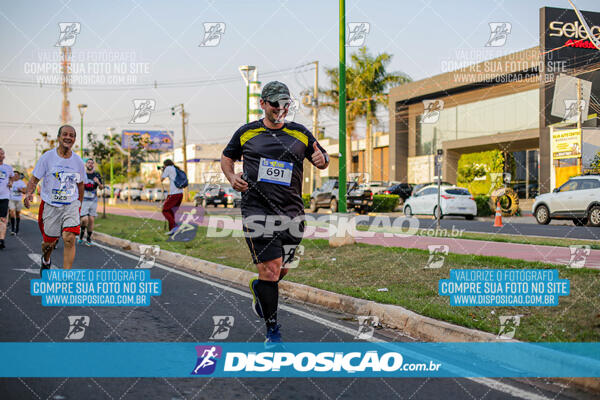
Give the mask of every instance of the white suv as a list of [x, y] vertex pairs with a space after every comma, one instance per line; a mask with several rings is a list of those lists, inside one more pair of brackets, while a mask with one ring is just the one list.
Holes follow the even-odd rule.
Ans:
[[600, 226], [600, 175], [584, 175], [571, 178], [551, 193], [542, 194], [536, 197], [532, 209], [533, 214], [539, 224], [547, 224], [553, 219], [571, 219], [575, 225], [580, 226], [588, 224], [591, 226]]

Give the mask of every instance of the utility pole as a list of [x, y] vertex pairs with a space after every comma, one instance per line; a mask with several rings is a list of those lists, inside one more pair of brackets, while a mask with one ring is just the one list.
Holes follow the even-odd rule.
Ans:
[[69, 112], [70, 103], [68, 99], [68, 94], [71, 90], [70, 85], [70, 77], [69, 79], [71, 48], [69, 47], [61, 47], [63, 58], [61, 65], [62, 67], [62, 91], [63, 97], [61, 115], [61, 121], [62, 125], [67, 124], [70, 120], [70, 110]]
[[340, 0], [339, 5], [339, 95], [339, 150], [340, 154], [338, 167], [339, 171], [338, 175], [339, 183], [339, 196], [338, 211], [345, 214], [347, 210], [346, 197], [346, 133], [346, 73], [345, 69], [346, 59], [345, 36], [346, 36], [345, 27], [345, 0]]
[[[182, 143], [183, 149], [182, 147], [183, 161], [184, 171], [187, 177], [188, 174], [187, 161], [187, 146], [185, 128], [186, 123], [186, 119], [190, 115], [185, 112], [183, 103], [170, 108], [173, 116], [177, 110], [181, 113], [182, 119]], [[188, 186], [184, 190], [184, 201], [188, 201]]]

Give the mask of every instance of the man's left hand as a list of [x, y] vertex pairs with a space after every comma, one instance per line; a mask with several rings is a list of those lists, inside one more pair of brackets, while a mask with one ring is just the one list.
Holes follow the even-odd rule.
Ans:
[[322, 152], [319, 148], [316, 141], [314, 142], [313, 143], [313, 147], [314, 151], [312, 155], [312, 163], [318, 168], [323, 168], [327, 165], [325, 157]]

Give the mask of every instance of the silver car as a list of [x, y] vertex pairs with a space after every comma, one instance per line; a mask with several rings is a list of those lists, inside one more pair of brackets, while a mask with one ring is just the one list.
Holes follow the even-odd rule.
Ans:
[[533, 214], [539, 224], [547, 224], [553, 219], [571, 219], [576, 226], [582, 226], [588, 224], [596, 227], [600, 226], [600, 175], [583, 175], [581, 176], [573, 177], [552, 192], [543, 194], [536, 197], [532, 209]]

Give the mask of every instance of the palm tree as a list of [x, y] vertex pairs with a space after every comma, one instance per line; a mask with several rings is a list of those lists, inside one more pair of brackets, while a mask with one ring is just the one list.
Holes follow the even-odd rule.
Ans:
[[[351, 154], [351, 141], [355, 135], [356, 122], [364, 113], [364, 104], [360, 102], [352, 102], [357, 98], [350, 85], [347, 85], [346, 94], [347, 102], [351, 102], [346, 106], [346, 144], [347, 154]], [[325, 108], [331, 111], [339, 111], [339, 68], [325, 68], [325, 72], [329, 82], [330, 89], [318, 89], [329, 102], [320, 104]], [[346, 174], [352, 173], [352, 160], [351, 156], [346, 156]], [[346, 68], [346, 81], [351, 82], [354, 78], [355, 72], [350, 68]]]
[[[351, 140], [355, 136], [356, 124], [360, 119], [364, 118], [367, 124], [366, 139], [366, 162], [369, 179], [371, 175], [372, 159], [371, 126], [379, 122], [375, 114], [380, 106], [387, 107], [387, 91], [392, 85], [410, 82], [411, 78], [403, 73], [388, 73], [386, 69], [393, 56], [385, 52], [374, 57], [369, 53], [366, 47], [361, 47], [357, 53], [351, 55], [351, 62], [346, 69], [346, 80], [347, 84], [346, 91], [347, 101], [346, 114], [347, 124], [346, 147], [348, 154], [351, 154]], [[330, 101], [321, 105], [331, 110], [339, 110], [339, 68], [326, 68], [325, 71], [329, 81], [329, 89], [318, 89]], [[346, 172], [351, 173], [351, 155], [346, 160]]]
[[365, 150], [367, 170], [369, 178], [372, 176], [372, 150], [373, 146], [371, 136], [371, 130], [373, 125], [379, 122], [376, 116], [379, 106], [387, 107], [388, 103], [387, 94], [387, 90], [394, 85], [404, 84], [410, 82], [411, 78], [406, 74], [401, 72], [388, 72], [386, 69], [392, 59], [392, 55], [384, 53], [374, 56], [369, 53], [366, 47], [361, 47], [358, 52], [351, 55], [351, 68], [353, 71], [354, 79], [348, 81], [351, 87], [350, 91], [356, 95], [359, 99], [366, 99], [362, 102], [365, 106], [360, 108], [360, 117], [366, 118], [366, 127]]

